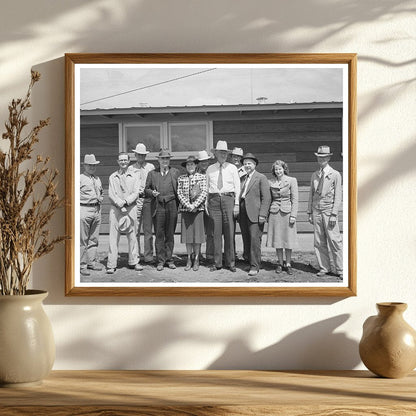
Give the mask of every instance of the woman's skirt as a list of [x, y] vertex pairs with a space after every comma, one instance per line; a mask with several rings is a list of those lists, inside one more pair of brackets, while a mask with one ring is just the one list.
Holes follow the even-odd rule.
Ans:
[[270, 213], [268, 222], [267, 241], [266, 245], [269, 247], [289, 249], [295, 248], [297, 244], [297, 237], [296, 222], [292, 225], [289, 224], [290, 213], [283, 213], [280, 211], [274, 214]]
[[199, 211], [194, 213], [188, 212], [181, 212], [181, 243], [193, 244], [191, 243], [200, 244], [205, 243], [204, 215], [204, 211]]

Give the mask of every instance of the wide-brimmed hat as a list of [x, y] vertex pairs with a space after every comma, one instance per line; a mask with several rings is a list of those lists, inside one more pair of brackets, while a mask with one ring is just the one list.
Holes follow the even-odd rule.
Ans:
[[225, 151], [230, 152], [230, 150], [228, 148], [227, 142], [225, 141], [219, 140], [216, 145], [216, 148], [212, 149], [214, 151]]
[[251, 153], [246, 153], [246, 155], [244, 155], [241, 161], [242, 163], [247, 159], [251, 159], [255, 161], [253, 162], [255, 162], [257, 166], [258, 164], [258, 159]]
[[128, 215], [125, 215], [121, 216], [118, 223], [118, 227], [120, 232], [124, 232], [128, 230], [130, 228], [131, 224], [131, 220], [129, 216]]
[[238, 147], [234, 147], [234, 148], [231, 152], [232, 155], [235, 155], [243, 157], [244, 151], [243, 153], [243, 149]]
[[100, 163], [100, 161], [97, 161], [94, 154], [87, 154], [84, 156], [84, 160], [83, 164], [86, 165], [95, 165]]
[[213, 157], [212, 155], [208, 154], [209, 153], [205, 150], [201, 150], [203, 151], [199, 151], [198, 154], [197, 160], [199, 161], [203, 161], [212, 159]]
[[168, 150], [166, 149], [161, 149], [158, 155], [158, 158], [167, 158], [165, 157], [171, 158], [172, 156]]
[[330, 147], [328, 146], [319, 146], [317, 152], [313, 154], [316, 154], [314, 155], [324, 157], [326, 156], [330, 156], [334, 154], [330, 152]]
[[197, 158], [196, 157], [191, 155], [192, 156], [188, 156], [188, 157], [185, 161], [181, 163], [181, 166], [186, 167], [186, 165], [188, 162], [192, 162], [196, 164], [199, 162]]
[[136, 148], [132, 150], [134, 153], [141, 154], [147, 154], [150, 152], [146, 150], [146, 146], [144, 144], [140, 143], [139, 142], [136, 146]]

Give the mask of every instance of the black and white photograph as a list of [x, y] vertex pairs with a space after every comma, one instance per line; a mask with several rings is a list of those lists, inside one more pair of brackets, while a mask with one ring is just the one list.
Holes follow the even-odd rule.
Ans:
[[304, 61], [271, 55], [266, 60], [228, 59], [213, 61], [203, 55], [193, 55], [194, 59], [163, 60], [156, 57], [138, 60], [103, 55], [97, 60], [88, 55], [67, 55], [67, 172], [72, 181], [67, 193], [67, 230], [72, 231], [66, 254], [72, 263], [67, 273], [67, 294], [198, 295], [222, 294], [255, 295], [355, 295], [355, 138], [354, 131], [355, 85], [351, 71], [352, 55], [321, 59], [311, 56]]

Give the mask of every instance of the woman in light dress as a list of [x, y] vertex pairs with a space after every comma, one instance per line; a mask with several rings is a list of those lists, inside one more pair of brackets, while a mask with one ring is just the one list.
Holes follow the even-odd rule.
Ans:
[[296, 220], [298, 208], [298, 186], [296, 178], [288, 176], [289, 171], [286, 163], [281, 160], [276, 160], [272, 166], [272, 170], [273, 178], [269, 181], [272, 200], [268, 221], [267, 246], [276, 248], [278, 263], [276, 269], [276, 273], [281, 273], [284, 268], [284, 257], [286, 261], [286, 270], [289, 275], [293, 274], [291, 264], [292, 250], [297, 243], [297, 239]]

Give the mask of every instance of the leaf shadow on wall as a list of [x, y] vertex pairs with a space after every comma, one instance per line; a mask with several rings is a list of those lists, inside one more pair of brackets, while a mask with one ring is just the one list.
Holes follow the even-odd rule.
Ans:
[[341, 332], [335, 332], [336, 328], [346, 322], [351, 315], [343, 314], [321, 321], [317, 322], [297, 330], [288, 335], [278, 342], [261, 350], [253, 351], [248, 344], [248, 337], [237, 338], [229, 342], [222, 355], [210, 364], [206, 369], [268, 369], [272, 368], [281, 370], [299, 368], [306, 370], [321, 369], [338, 369], [353, 368], [361, 362], [358, 353], [358, 343]]

